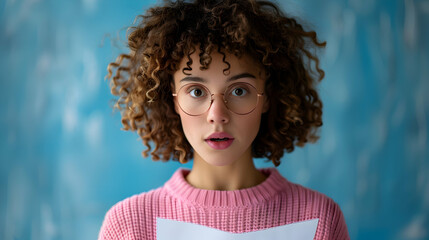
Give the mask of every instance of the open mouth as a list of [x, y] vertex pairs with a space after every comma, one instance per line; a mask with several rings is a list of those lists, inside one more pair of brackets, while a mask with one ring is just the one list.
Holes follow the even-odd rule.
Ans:
[[229, 138], [210, 138], [209, 140], [211, 141], [218, 142], [223, 141], [227, 141], [231, 139]]
[[234, 141], [234, 138], [229, 134], [225, 132], [216, 132], [214, 133], [213, 133], [205, 139], [205, 141], [212, 149], [219, 150], [227, 149]]
[[227, 148], [233, 143], [234, 139], [235, 138], [208, 138], [206, 141], [209, 146], [214, 149], [218, 150], [222, 150]]

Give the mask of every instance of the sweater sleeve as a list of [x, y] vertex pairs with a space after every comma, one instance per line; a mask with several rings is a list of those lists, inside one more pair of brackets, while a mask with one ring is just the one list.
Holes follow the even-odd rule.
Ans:
[[117, 216], [117, 212], [115, 208], [116, 207], [112, 207], [106, 214], [101, 228], [99, 233], [98, 240], [104, 240], [123, 239], [122, 235], [121, 224], [121, 218]]
[[347, 226], [342, 212], [338, 204], [334, 202], [333, 201], [334, 206], [333, 210], [334, 208], [331, 224], [331, 235], [330, 239], [339, 240], [349, 240], [350, 238], [348, 232]]
[[120, 202], [114, 205], [106, 214], [101, 228], [99, 233], [98, 240], [119, 240], [123, 239], [126, 240], [145, 239], [144, 234], [144, 218], [140, 215], [145, 213], [139, 208], [138, 199], [137, 197], [131, 197]]

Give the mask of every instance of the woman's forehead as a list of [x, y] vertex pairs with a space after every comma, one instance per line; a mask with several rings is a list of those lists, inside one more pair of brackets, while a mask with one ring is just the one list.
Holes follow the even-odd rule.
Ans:
[[201, 55], [202, 55], [200, 51], [196, 51], [189, 55], [189, 57], [185, 56], [181, 61], [179, 67], [175, 73], [173, 77], [184, 77], [184, 75], [203, 75], [215, 72], [223, 73], [227, 77], [232, 74], [250, 73], [261, 79], [265, 79], [265, 71], [263, 65], [248, 54], [244, 54], [240, 56], [235, 55], [227, 52], [225, 53], [221, 53], [217, 51], [213, 51], [210, 55], [210, 59], [206, 70], [203, 66], [202, 61], [207, 61], [207, 57], [202, 60]]

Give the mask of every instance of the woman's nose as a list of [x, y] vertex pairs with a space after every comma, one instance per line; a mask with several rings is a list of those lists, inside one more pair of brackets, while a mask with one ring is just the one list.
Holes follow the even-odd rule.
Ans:
[[225, 124], [229, 122], [230, 114], [230, 112], [227, 107], [221, 94], [217, 95], [213, 95], [212, 102], [207, 115], [207, 121], [210, 123], [214, 123]]

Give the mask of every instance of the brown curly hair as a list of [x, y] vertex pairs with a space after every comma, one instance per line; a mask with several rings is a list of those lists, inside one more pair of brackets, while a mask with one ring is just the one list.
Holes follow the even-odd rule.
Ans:
[[[243, 0], [198, 0], [167, 2], [162, 6], [150, 8], [144, 15], [139, 16], [142, 20], [132, 28], [128, 36], [129, 54], [121, 54], [116, 61], [109, 64], [107, 78], [111, 80], [111, 93], [119, 98], [114, 106], [122, 112], [122, 123], [125, 130], [137, 131], [147, 149], [143, 151], [143, 156], [147, 158], [149, 151], [154, 160], [166, 161], [171, 158], [185, 163], [193, 157], [193, 151], [183, 132], [179, 116], [175, 111], [172, 94], [174, 88], [173, 73], [177, 71], [181, 60], [187, 56], [187, 71], [192, 63], [190, 56], [198, 46], [200, 53], [200, 64], [202, 69], [207, 69], [211, 61], [210, 53], [214, 50], [222, 54], [225, 62], [225, 52], [240, 56], [247, 54], [260, 62], [264, 67], [268, 76], [265, 87], [269, 102], [269, 110], [262, 115], [260, 130], [252, 145], [252, 153], [254, 157], [265, 157], [278, 166], [285, 150], [292, 153], [295, 146], [302, 146], [309, 141], [315, 142], [318, 138], [316, 131], [322, 124], [322, 104], [315, 87], [316, 83], [324, 78], [324, 72], [319, 67], [319, 60], [313, 51], [325, 46], [326, 42], [318, 42], [315, 31], [306, 31], [294, 18], [286, 16], [275, 4], [267, 1]], [[154, 143], [155, 149], [151, 149], [150, 141]]]

